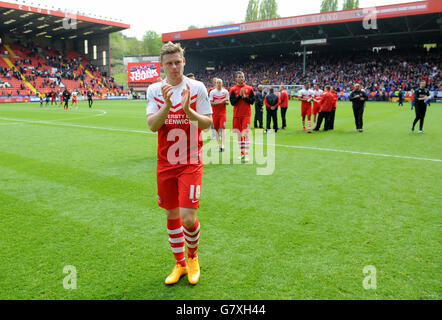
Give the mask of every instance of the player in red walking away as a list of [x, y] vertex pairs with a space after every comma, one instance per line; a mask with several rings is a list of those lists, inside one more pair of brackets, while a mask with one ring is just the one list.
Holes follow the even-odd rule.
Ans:
[[76, 105], [76, 109], [78, 109], [78, 99], [77, 97], [78, 93], [75, 89], [72, 93], [72, 100], [71, 109], [73, 106], [75, 102]]
[[55, 91], [51, 91], [51, 107], [54, 103], [54, 101], [56, 105], [57, 104], [56, 101], [56, 95]]
[[[203, 172], [202, 147], [201, 131], [210, 128], [212, 124], [212, 110], [206, 88], [203, 83], [185, 77], [183, 73], [185, 64], [184, 51], [179, 44], [169, 42], [163, 46], [160, 56], [162, 66], [166, 75], [166, 79], [151, 85], [147, 91], [147, 121], [150, 129], [154, 132], [158, 132], [158, 150], [157, 173], [158, 205], [166, 211], [169, 240], [176, 262], [171, 274], [166, 278], [165, 283], [169, 285], [177, 283], [183, 275], [188, 274], [188, 281], [195, 286], [198, 282], [200, 277], [199, 259], [197, 253], [200, 235], [200, 224], [197, 218], [197, 212], [202, 191], [201, 187]], [[188, 263], [185, 258], [185, 243], [188, 249]]]
[[304, 132], [306, 131], [305, 120], [307, 116], [308, 119], [308, 133], [311, 133], [312, 128], [311, 123], [312, 107], [312, 103], [313, 97], [314, 95], [312, 90], [310, 90], [310, 85], [309, 83], [305, 83], [304, 87], [305, 88], [300, 91], [299, 96], [299, 100], [302, 101], [301, 106], [301, 112], [303, 128]]
[[312, 112], [314, 117], [313, 122], [313, 128], [317, 127], [316, 126], [317, 121], [317, 117], [320, 111], [320, 103], [321, 97], [324, 92], [318, 87], [320, 86], [316, 84], [315, 86], [314, 84], [313, 97], [313, 107]]
[[241, 70], [236, 73], [236, 85], [230, 89], [230, 102], [234, 108], [233, 123], [233, 132], [236, 132], [238, 136], [238, 140], [240, 147], [241, 155], [241, 159], [248, 163], [249, 157], [250, 141], [249, 137], [251, 121], [251, 105], [255, 103], [255, 94], [252, 87], [245, 84], [245, 75]]
[[223, 86], [223, 79], [217, 79], [216, 88], [211, 91], [209, 95], [209, 99], [212, 105], [213, 115], [213, 123], [217, 141], [220, 152], [225, 152], [225, 133], [227, 118], [226, 107], [229, 102], [229, 93]]

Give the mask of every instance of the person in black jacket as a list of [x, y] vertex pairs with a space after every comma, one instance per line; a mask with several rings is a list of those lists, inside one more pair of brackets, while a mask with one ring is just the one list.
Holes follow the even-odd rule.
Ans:
[[366, 100], [368, 99], [367, 95], [363, 90], [362, 92], [360, 84], [356, 84], [355, 89], [351, 94], [349, 98], [350, 101], [352, 101], [356, 127], [357, 131], [362, 132], [363, 132], [363, 117], [365, 105]]
[[64, 106], [64, 110], [69, 110], [69, 100], [71, 96], [70, 92], [69, 92], [66, 87], [63, 93], [63, 100], [65, 104]]
[[89, 104], [89, 108], [92, 108], [93, 103], [93, 99], [94, 93], [89, 89], [87, 93], [88, 102]]
[[427, 103], [429, 102], [430, 98], [430, 93], [428, 89], [426, 87], [426, 81], [421, 81], [420, 84], [420, 88], [416, 90], [415, 89], [414, 95], [415, 109], [416, 117], [413, 123], [411, 130], [414, 131], [415, 129], [416, 124], [420, 121], [420, 129], [419, 133], [423, 133], [423, 129], [424, 121], [427, 109]]
[[254, 126], [255, 130], [256, 128], [263, 129], [263, 110], [264, 100], [263, 89], [262, 85], [258, 85], [258, 90], [255, 96], [255, 111]]
[[267, 119], [267, 124], [266, 128], [265, 133], [268, 133], [270, 129], [271, 122], [273, 119], [273, 128], [275, 132], [275, 134], [278, 130], [278, 121], [277, 117], [278, 113], [277, 112], [279, 101], [279, 99], [274, 92], [274, 88], [271, 88], [269, 94], [265, 96], [264, 103], [265, 103], [267, 112], [266, 111]]
[[48, 92], [46, 94], [46, 108], [48, 106], [51, 98], [51, 94], [52, 93]]
[[398, 95], [399, 101], [398, 99], [399, 103], [398, 106], [403, 106], [403, 91], [401, 90], [400, 89]]

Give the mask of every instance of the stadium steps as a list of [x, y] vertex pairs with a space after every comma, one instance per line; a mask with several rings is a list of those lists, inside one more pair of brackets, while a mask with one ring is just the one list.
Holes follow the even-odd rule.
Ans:
[[80, 68], [84, 71], [85, 71], [88, 76], [92, 79], [96, 79], [95, 78], [90, 71], [85, 68], [82, 64], [80, 64]]
[[[82, 85], [84, 88], [86, 87], [83, 80], [82, 80], [78, 78], [78, 80]], [[77, 77], [78, 77], [77, 73], [74, 72], [74, 76]]]
[[[35, 46], [41, 51], [36, 55], [38, 56], [28, 57], [33, 48], [26, 48], [23, 46], [15, 44], [3, 45], [4, 50], [7, 51], [8, 59], [7, 63], [3, 62], [6, 61], [0, 57], [0, 65], [4, 66], [18, 72], [22, 80], [22, 81], [16, 79], [11, 81], [5, 81], [11, 83], [15, 89], [15, 87], [19, 88], [23, 85], [35, 93], [44, 92], [50, 88], [48, 87], [43, 88], [43, 82], [47, 79], [38, 79], [31, 81], [26, 81], [26, 76], [32, 75], [32, 69], [36, 67], [40, 62], [42, 66], [38, 70], [46, 70], [52, 73], [52, 67], [46, 65], [46, 56], [57, 56], [63, 54], [53, 48]], [[85, 78], [84, 81], [80, 79], [74, 80], [61, 79], [64, 86], [71, 90], [76, 89], [81, 87], [86, 88], [88, 87], [94, 90], [99, 91], [103, 94], [109, 93], [112, 88], [112, 85], [107, 85], [106, 81], [107, 79], [98, 72], [94, 72], [86, 66], [88, 66], [89, 62], [85, 57], [75, 50], [68, 50], [64, 58], [73, 59], [82, 59], [79, 65], [80, 69], [73, 73], [77, 78], [80, 74], [84, 74]], [[21, 65], [27, 69], [24, 73], [19, 72], [19, 67], [15, 67], [15, 63], [24, 59], [31, 59], [31, 65]], [[95, 80], [95, 86], [90, 85], [91, 80]], [[98, 86], [100, 86], [101, 90], [98, 90]], [[60, 63], [64, 66], [67, 64]]]
[[[4, 57], [2, 58], [11, 69], [17, 72], [18, 72], [24, 83], [33, 93], [37, 93], [37, 91], [35, 87], [30, 83], [26, 80], [25, 76], [19, 72], [19, 71], [14, 65], [9, 58], [6, 58]], [[8, 51], [9, 53], [9, 49], [10, 49], [6, 48]], [[7, 45], [4, 46], [7, 47]]]
[[11, 57], [17, 57], [17, 56], [10, 46], [6, 44], [5, 43], [4, 47], [8, 52]]

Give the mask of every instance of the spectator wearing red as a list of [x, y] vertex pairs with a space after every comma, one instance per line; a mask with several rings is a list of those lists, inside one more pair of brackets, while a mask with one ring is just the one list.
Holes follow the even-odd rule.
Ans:
[[320, 110], [317, 124], [314, 130], [315, 131], [319, 131], [323, 120], [325, 119], [324, 131], [328, 131], [330, 127], [331, 112], [333, 108], [334, 104], [334, 96], [331, 92], [331, 88], [328, 84], [325, 88], [325, 92], [322, 96], [320, 102]]
[[281, 108], [282, 128], [283, 130], [287, 128], [286, 115], [288, 108], [289, 100], [289, 96], [287, 90], [286, 90], [284, 85], [281, 85], [280, 88], [279, 107]]
[[338, 95], [334, 87], [333, 88], [332, 86], [330, 91], [334, 98], [333, 102], [334, 101], [332, 109], [330, 116], [330, 123], [329, 121], [330, 127], [327, 129], [331, 130], [334, 130], [334, 126], [335, 116], [337, 108], [337, 105]]

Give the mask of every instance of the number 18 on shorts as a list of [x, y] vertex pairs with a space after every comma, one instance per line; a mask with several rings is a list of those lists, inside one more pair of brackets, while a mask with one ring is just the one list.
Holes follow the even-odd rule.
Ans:
[[203, 168], [199, 165], [191, 166], [174, 167], [163, 170], [159, 168], [157, 176], [158, 194], [158, 202], [159, 206], [167, 210], [171, 210], [177, 208], [181, 208], [198, 209], [201, 195], [201, 185], [203, 172]]

